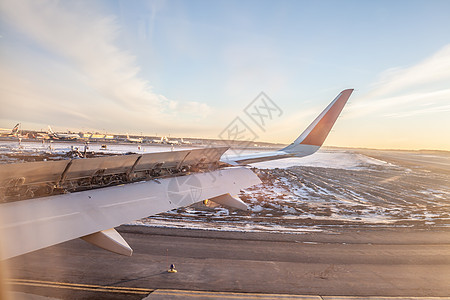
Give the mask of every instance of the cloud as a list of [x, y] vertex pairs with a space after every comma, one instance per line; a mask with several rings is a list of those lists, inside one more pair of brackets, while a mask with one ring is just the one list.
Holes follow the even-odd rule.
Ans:
[[394, 93], [402, 92], [413, 89], [415, 90], [425, 88], [431, 84], [442, 83], [448, 83], [450, 78], [450, 45], [447, 45], [441, 49], [430, 57], [415, 65], [408, 68], [401, 68], [391, 69], [382, 74], [380, 80], [375, 85], [375, 89], [372, 94], [379, 95], [384, 95]]
[[[355, 102], [350, 105], [346, 117], [354, 118], [374, 113], [383, 113], [383, 116], [400, 116], [404, 117], [409, 116], [416, 116], [422, 114], [429, 114], [432, 112], [438, 113], [442, 111], [437, 108], [443, 107], [443, 103], [448, 103], [450, 96], [450, 89], [447, 88], [450, 81], [450, 45], [447, 45], [438, 51], [418, 64], [405, 68], [392, 68], [387, 70], [380, 75], [379, 80], [372, 84], [372, 89], [367, 93], [356, 98]], [[431, 106], [425, 110], [424, 106]]]
[[437, 106], [408, 111], [391, 113], [384, 115], [387, 117], [400, 118], [414, 116], [428, 114], [445, 113], [450, 112], [450, 105], [440, 105], [442, 106]]
[[[430, 113], [436, 107], [440, 107], [441, 103], [447, 102], [450, 98], [450, 89], [443, 89], [441, 90], [426, 92], [417, 92], [413, 91], [397, 96], [389, 96], [371, 99], [368, 95], [364, 96], [355, 103], [350, 105], [346, 114], [346, 117], [355, 117], [364, 116], [368, 114], [381, 113], [385, 116], [392, 116], [397, 115], [408, 116], [408, 111], [413, 110], [417, 112], [413, 115], [419, 115], [421, 110], [425, 114]], [[426, 109], [423, 108], [427, 106], [432, 106]], [[434, 112], [440, 112], [437, 108]]]
[[[134, 56], [116, 45], [116, 41], [122, 31], [114, 16], [108, 16], [96, 15], [92, 9], [84, 7], [78, 3], [59, 1], [27, 1], [4, 1], [0, 6], [0, 11], [4, 20], [25, 34], [40, 45], [66, 61], [74, 68], [78, 69], [85, 77], [85, 84], [95, 90], [98, 95], [111, 101], [127, 110], [139, 111], [162, 121], [175, 118], [179, 113], [184, 113], [184, 109], [189, 108], [189, 113], [202, 115], [208, 113], [208, 107], [204, 104], [194, 102], [180, 103], [153, 92], [149, 82], [139, 76], [140, 69], [136, 64]], [[171, 102], [174, 109], [170, 111], [166, 109]]]

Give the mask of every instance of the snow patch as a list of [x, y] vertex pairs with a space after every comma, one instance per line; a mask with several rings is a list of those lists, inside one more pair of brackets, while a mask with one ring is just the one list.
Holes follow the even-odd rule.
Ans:
[[324, 168], [343, 169], [351, 170], [364, 169], [372, 166], [387, 165], [389, 163], [379, 160], [357, 153], [350, 151], [337, 150], [333, 151], [327, 150], [319, 150], [319, 151], [309, 156], [296, 158], [288, 158], [277, 160], [257, 163], [251, 164], [251, 166], [262, 169], [287, 168], [296, 166], [320, 167]]

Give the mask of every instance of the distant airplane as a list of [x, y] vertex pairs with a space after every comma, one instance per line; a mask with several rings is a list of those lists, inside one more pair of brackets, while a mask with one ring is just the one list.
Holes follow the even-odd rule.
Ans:
[[129, 134], [127, 132], [126, 136], [127, 134], [127, 140], [128, 142], [137, 143], [142, 143], [143, 141], [143, 139], [141, 138], [130, 138]]
[[189, 141], [185, 141], [182, 137], [180, 143], [183, 144], [187, 144], [188, 145], [193, 144]]
[[167, 136], [164, 136], [159, 139], [154, 139], [153, 138], [152, 143], [163, 144], [174, 145], [178, 145], [180, 142], [176, 140], [169, 140]]
[[49, 125], [48, 128], [48, 135], [51, 139], [62, 140], [72, 140], [79, 139], [81, 138], [79, 134], [71, 133], [55, 133]]
[[348, 89], [340, 93], [294, 142], [279, 151], [258, 153], [250, 155], [227, 157], [223, 155], [229, 147], [204, 148], [176, 151], [66, 160], [5, 164], [0, 169], [0, 182], [6, 183], [0, 190], [5, 195], [26, 195], [28, 191], [37, 193], [41, 187], [49, 196], [27, 199], [12, 199], [0, 204], [0, 254], [3, 260], [80, 237], [86, 241], [107, 250], [124, 255], [131, 255], [133, 250], [114, 228], [125, 223], [206, 200], [240, 209], [247, 210], [247, 205], [236, 196], [241, 190], [260, 183], [260, 180], [246, 164], [289, 157], [303, 157], [314, 153], [320, 148], [351, 94], [354, 90]]
[[166, 136], [165, 136], [162, 138], [163, 144], [174, 145], [178, 145], [179, 143], [179, 141], [175, 140], [171, 140]]
[[0, 130], [0, 134], [3, 136], [13, 137], [17, 137], [18, 135], [19, 130], [20, 126], [20, 123], [18, 123], [12, 128], [14, 129], [2, 129]]
[[161, 144], [163, 143], [163, 137], [159, 138], [161, 139], [154, 139], [150, 142], [154, 143]]

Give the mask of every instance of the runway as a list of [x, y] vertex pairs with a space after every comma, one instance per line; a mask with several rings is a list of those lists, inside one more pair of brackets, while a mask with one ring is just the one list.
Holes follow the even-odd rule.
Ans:
[[[119, 256], [96, 248], [78, 239], [11, 259], [7, 263], [9, 269], [8, 282], [11, 290], [64, 299], [94, 298], [99, 299], [142, 299], [150, 295], [149, 299], [169, 299], [156, 297], [161, 291], [170, 290], [182, 291], [236, 293], [298, 295], [320, 295], [323, 300], [325, 296], [450, 297], [450, 229], [422, 230], [401, 228], [357, 230], [349, 228], [333, 234], [324, 233], [290, 234], [223, 232], [195, 230], [152, 228], [136, 226], [121, 226], [119, 230], [135, 251], [132, 257]], [[166, 273], [170, 263], [175, 264], [178, 273]], [[191, 298], [205, 299], [205, 295], [201, 296]]]

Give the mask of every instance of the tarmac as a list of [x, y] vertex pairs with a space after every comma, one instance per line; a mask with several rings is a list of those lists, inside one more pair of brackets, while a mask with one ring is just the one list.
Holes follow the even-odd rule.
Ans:
[[[326, 300], [339, 299], [450, 299], [450, 229], [420, 230], [409, 228], [378, 228], [368, 229], [348, 228], [332, 234], [326, 233], [286, 234], [229, 232], [144, 227], [140, 226], [122, 226], [118, 229], [134, 250], [133, 257], [124, 257], [97, 248], [77, 239], [5, 261], [8, 268], [6, 284], [15, 293], [12, 299], [20, 299], [21, 294], [60, 299], [320, 299]], [[166, 272], [170, 264], [174, 264], [178, 273]]]

